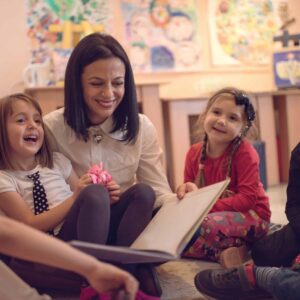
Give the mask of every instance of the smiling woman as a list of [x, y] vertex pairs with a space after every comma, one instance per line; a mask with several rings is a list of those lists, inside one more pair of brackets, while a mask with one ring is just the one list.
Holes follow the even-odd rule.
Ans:
[[[154, 206], [159, 207], [168, 197], [173, 196], [162, 165], [162, 151], [159, 146], [156, 130], [150, 120], [144, 115], [138, 113], [136, 90], [131, 64], [124, 50], [117, 40], [109, 35], [95, 33], [87, 36], [79, 42], [72, 53], [67, 66], [65, 80], [65, 107], [50, 113], [44, 118], [52, 144], [55, 150], [62, 153], [71, 160], [76, 172], [80, 176], [93, 165], [102, 162], [105, 169], [109, 172], [120, 187], [120, 193], [117, 201], [111, 204], [107, 212], [110, 227], [106, 243], [115, 245], [129, 246], [139, 235], [151, 219]], [[142, 283], [142, 288], [150, 294], [157, 295], [161, 292], [158, 286], [154, 286], [154, 290], [148, 290]], [[102, 195], [98, 194], [100, 202]], [[149, 273], [153, 277], [151, 269]]]

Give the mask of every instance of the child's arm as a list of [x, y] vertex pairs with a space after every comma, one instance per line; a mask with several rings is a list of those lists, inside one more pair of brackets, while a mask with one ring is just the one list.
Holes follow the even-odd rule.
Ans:
[[103, 263], [90, 256], [83, 253], [71, 247], [67, 244], [61, 241], [46, 235], [29, 227], [4, 217], [0, 217], [0, 252], [9, 255], [18, 257], [22, 259], [29, 260], [72, 271], [86, 277], [90, 284], [99, 292], [104, 292], [111, 291], [123, 288], [130, 293], [130, 299], [133, 300], [138, 286], [137, 281], [128, 273], [109, 264]]
[[15, 192], [5, 192], [0, 195], [0, 208], [7, 216], [26, 224], [35, 228], [46, 232], [60, 224], [64, 220], [66, 216], [73, 204], [78, 194], [84, 187], [90, 183], [89, 177], [84, 175], [79, 180], [76, 174], [72, 171], [68, 179], [72, 182], [72, 186], [74, 193], [57, 206], [39, 215], [35, 215], [30, 209], [24, 200], [19, 193]]

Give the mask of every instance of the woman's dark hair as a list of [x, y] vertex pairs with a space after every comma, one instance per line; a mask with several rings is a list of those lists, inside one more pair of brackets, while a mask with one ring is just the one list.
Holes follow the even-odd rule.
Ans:
[[231, 147], [229, 155], [227, 160], [226, 173], [226, 178], [230, 177], [231, 173], [232, 159], [240, 144], [242, 140], [247, 134], [249, 130], [252, 126], [255, 119], [255, 111], [253, 106], [249, 98], [246, 93], [236, 88], [228, 87], [217, 91], [209, 100], [204, 113], [200, 115], [198, 121], [198, 125], [201, 125], [203, 131], [202, 140], [203, 138], [203, 143], [200, 156], [199, 170], [198, 175], [195, 181], [196, 185], [200, 187], [205, 186], [204, 173], [204, 162], [206, 158], [206, 154], [208, 138], [206, 133], [204, 131], [204, 125], [203, 127], [204, 120], [208, 112], [212, 106], [219, 98], [229, 96], [227, 97], [232, 97], [235, 101], [236, 105], [240, 106], [244, 106], [244, 109], [246, 121], [246, 125], [242, 132], [231, 142]]
[[[38, 102], [34, 100], [31, 96], [21, 93], [17, 93], [6, 96], [0, 99], [0, 162], [0, 169], [14, 169], [14, 165], [10, 153], [10, 148], [7, 129], [7, 122], [8, 116], [13, 113], [13, 104], [19, 101], [23, 101], [33, 106], [42, 117], [42, 111], [40, 106]], [[52, 168], [53, 166], [53, 160], [52, 151], [50, 147], [50, 144], [47, 138], [43, 121], [42, 120], [42, 125], [44, 132], [44, 140], [40, 149], [36, 155], [37, 162], [42, 166]]]
[[129, 59], [125, 51], [118, 41], [108, 34], [94, 33], [83, 38], [74, 49], [67, 64], [65, 77], [64, 100], [65, 109], [64, 110], [64, 117], [66, 122], [75, 132], [78, 137], [86, 141], [89, 139], [88, 128], [90, 124], [84, 99], [81, 78], [85, 67], [90, 64], [100, 59], [107, 59], [115, 57], [120, 59], [125, 64], [125, 91], [123, 99], [113, 114], [114, 125], [112, 131], [113, 132], [120, 130], [124, 131], [124, 141], [129, 142], [134, 142], [139, 130], [139, 123], [136, 90], [133, 73]]

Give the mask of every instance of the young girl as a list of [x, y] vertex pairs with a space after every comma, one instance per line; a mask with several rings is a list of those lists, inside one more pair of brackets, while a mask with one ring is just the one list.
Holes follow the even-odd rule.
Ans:
[[[67, 241], [74, 239], [102, 244], [108, 243], [129, 246], [147, 224], [151, 217], [154, 198], [154, 194], [151, 188], [147, 189], [149, 197], [142, 201], [137, 202], [133, 199], [130, 203], [119, 200], [119, 187], [113, 180], [105, 187], [101, 185], [91, 185], [91, 178], [85, 173], [79, 180], [73, 170], [70, 161], [60, 153], [52, 153], [48, 146], [47, 137], [44, 133], [44, 126], [42, 120], [42, 113], [38, 103], [28, 96], [23, 94], [14, 94], [0, 100], [1, 129], [0, 130], [0, 213], [43, 231], [52, 233], [60, 239]], [[118, 206], [114, 211], [111, 206]], [[121, 222], [123, 227], [119, 226]]]
[[[201, 225], [198, 231], [186, 249], [184, 256], [189, 257], [208, 259], [218, 261], [223, 250], [229, 247], [247, 245], [264, 236], [267, 232], [270, 219], [270, 212], [268, 198], [265, 194], [259, 176], [259, 161], [257, 153], [250, 143], [244, 140], [255, 118], [255, 112], [249, 99], [243, 92], [233, 88], [226, 88], [219, 91], [210, 98], [204, 114], [199, 117], [198, 124], [202, 130], [202, 142], [193, 145], [187, 153], [184, 174], [184, 183], [177, 188], [177, 196], [182, 199], [186, 193], [203, 186], [212, 184], [230, 177], [231, 181], [228, 189], [216, 203]], [[223, 265], [227, 259], [223, 258]]]

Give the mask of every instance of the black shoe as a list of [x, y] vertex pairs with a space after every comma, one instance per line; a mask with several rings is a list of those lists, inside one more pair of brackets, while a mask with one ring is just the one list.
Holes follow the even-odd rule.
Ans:
[[267, 299], [272, 299], [272, 296], [268, 293], [261, 289], [257, 288], [251, 286], [246, 274], [244, 265], [238, 268], [224, 269], [206, 270], [199, 272], [195, 277], [194, 281], [195, 285], [199, 292], [206, 295], [218, 299], [229, 300], [236, 299], [234, 300]]
[[160, 297], [162, 294], [162, 290], [160, 284], [155, 268], [152, 264], [138, 264], [136, 267], [136, 277], [140, 284], [140, 289], [145, 293], [151, 296]]

